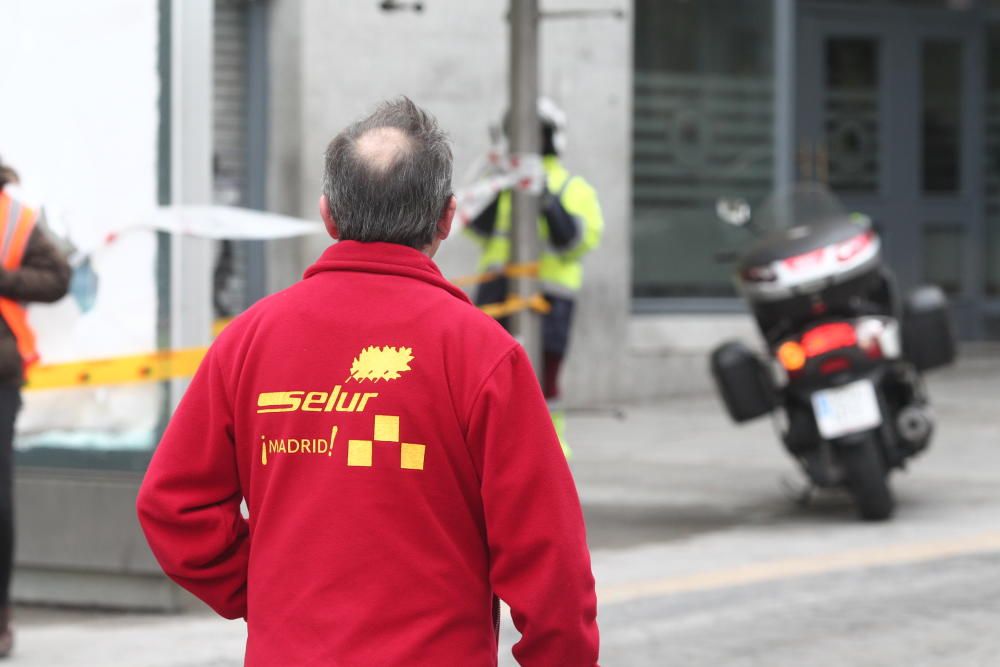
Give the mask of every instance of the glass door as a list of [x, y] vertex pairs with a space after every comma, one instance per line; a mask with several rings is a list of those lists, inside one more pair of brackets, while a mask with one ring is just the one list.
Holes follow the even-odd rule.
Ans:
[[983, 253], [979, 252], [983, 239], [982, 128], [982, 42], [980, 26], [974, 14], [941, 10], [901, 10], [897, 8], [850, 8], [810, 7], [802, 12], [799, 35], [797, 119], [799, 179], [825, 181], [850, 207], [873, 217], [882, 235], [886, 257], [904, 289], [927, 283], [941, 286], [953, 301], [957, 326], [964, 337], [982, 336]]

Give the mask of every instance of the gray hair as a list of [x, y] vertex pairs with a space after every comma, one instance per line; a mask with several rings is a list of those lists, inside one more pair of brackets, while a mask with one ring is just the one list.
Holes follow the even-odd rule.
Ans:
[[326, 151], [323, 189], [342, 240], [390, 242], [421, 249], [434, 240], [437, 223], [451, 196], [452, 154], [448, 139], [433, 117], [404, 96], [383, 103], [369, 116], [347, 127], [331, 141]]

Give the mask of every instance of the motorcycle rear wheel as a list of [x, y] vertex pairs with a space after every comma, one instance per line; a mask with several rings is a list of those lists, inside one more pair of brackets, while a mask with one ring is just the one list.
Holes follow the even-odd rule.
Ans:
[[840, 452], [840, 457], [843, 468], [845, 485], [853, 497], [860, 517], [867, 521], [881, 521], [889, 519], [892, 515], [895, 507], [895, 501], [888, 480], [888, 471], [880, 451], [877, 438], [873, 434], [865, 442], [845, 447]]

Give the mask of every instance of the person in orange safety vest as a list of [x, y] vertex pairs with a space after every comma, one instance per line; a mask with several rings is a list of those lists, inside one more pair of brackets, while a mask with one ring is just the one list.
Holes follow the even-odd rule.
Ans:
[[14, 643], [10, 625], [9, 589], [13, 552], [13, 441], [15, 420], [21, 406], [21, 390], [26, 368], [39, 359], [34, 332], [29, 324], [25, 306], [26, 302], [53, 302], [66, 295], [72, 271], [64, 256], [47, 237], [41, 226], [42, 212], [22, 202], [14, 191], [18, 181], [17, 172], [0, 162], [0, 657], [8, 656]]

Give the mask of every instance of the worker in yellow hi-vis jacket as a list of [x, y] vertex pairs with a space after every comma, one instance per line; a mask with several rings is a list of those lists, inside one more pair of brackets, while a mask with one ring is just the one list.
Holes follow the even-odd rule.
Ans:
[[[575, 301], [583, 280], [582, 257], [599, 245], [604, 224], [596, 192], [583, 178], [568, 171], [558, 157], [565, 145], [566, 115], [550, 99], [539, 98], [538, 109], [542, 130], [542, 151], [546, 185], [541, 196], [538, 232], [542, 245], [538, 273], [542, 294], [552, 307], [542, 321], [543, 356], [542, 387], [565, 453], [571, 454], [565, 438], [565, 418], [559, 404], [560, 392], [558, 377], [567, 351]], [[498, 273], [497, 277], [481, 284], [476, 295], [476, 305], [503, 303], [508, 297], [508, 279], [501, 272], [511, 259], [511, 192], [505, 191], [467, 225], [466, 232], [483, 247], [478, 266], [479, 273]]]

